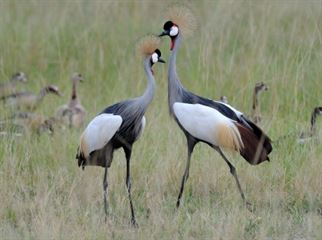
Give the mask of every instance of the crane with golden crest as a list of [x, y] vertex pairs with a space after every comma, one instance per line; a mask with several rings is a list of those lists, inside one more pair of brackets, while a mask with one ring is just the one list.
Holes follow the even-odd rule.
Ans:
[[143, 56], [144, 70], [148, 81], [146, 89], [142, 96], [122, 101], [107, 107], [90, 122], [82, 134], [80, 139], [80, 143], [76, 157], [78, 161], [78, 165], [82, 167], [93, 165], [94, 166], [100, 166], [105, 168], [103, 181], [104, 197], [104, 205], [106, 216], [108, 208], [107, 198], [108, 190], [108, 181], [107, 179], [108, 169], [111, 165], [113, 157], [113, 153], [116, 149], [123, 148], [126, 159], [126, 176], [125, 180], [130, 204], [131, 216], [131, 221], [133, 225], [137, 225], [135, 217], [131, 194], [130, 161], [134, 142], [138, 140], [144, 129], [146, 122], [145, 113], [154, 96], [155, 90], [155, 81], [152, 67], [155, 63], [160, 62], [164, 63], [161, 57], [161, 53], [159, 49], [159, 37], [148, 36], [140, 40], [138, 47], [138, 52]]
[[268, 155], [272, 151], [271, 140], [261, 129], [248, 119], [242, 113], [231, 106], [222, 102], [213, 100], [199, 96], [189, 91], [184, 87], [179, 79], [176, 68], [176, 64], [177, 54], [184, 37], [191, 33], [195, 29], [196, 23], [195, 18], [190, 9], [184, 6], [179, 6], [175, 5], [166, 12], [169, 14], [163, 27], [163, 32], [158, 36], [169, 36], [171, 43], [170, 47], [171, 53], [169, 61], [168, 76], [168, 101], [170, 113], [186, 136], [187, 141], [188, 155], [186, 164], [177, 201], [177, 207], [179, 207], [185, 183], [189, 176], [190, 162], [191, 156], [195, 146], [198, 142], [202, 142], [208, 145], [218, 152], [227, 164], [231, 173], [235, 179], [238, 189], [245, 204], [249, 209], [250, 205], [246, 200], [245, 196], [238, 179], [236, 169], [224, 154], [222, 148], [239, 152], [241, 156], [251, 164], [256, 165], [261, 163], [269, 159]]

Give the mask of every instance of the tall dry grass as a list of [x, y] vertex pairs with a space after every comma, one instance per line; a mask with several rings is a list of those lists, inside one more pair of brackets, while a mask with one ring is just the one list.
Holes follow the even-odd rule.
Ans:
[[[147, 125], [143, 136], [134, 146], [132, 165], [133, 198], [139, 226], [138, 230], [129, 226], [129, 207], [125, 185], [125, 161], [122, 151], [117, 152], [109, 172], [109, 186], [110, 216], [104, 224], [102, 185], [103, 169], [94, 167], [81, 171], [76, 165], [74, 157], [81, 130], [56, 131], [53, 136], [31, 134], [18, 138], [10, 135], [0, 138], [0, 239], [110, 239], [322, 239], [322, 150], [319, 138], [300, 145], [293, 135], [275, 144], [270, 163], [264, 163], [255, 167], [249, 165], [238, 155], [229, 155], [236, 167], [247, 198], [257, 208], [254, 213], [248, 212], [243, 206], [234, 181], [222, 159], [215, 152], [204, 145], [197, 146], [192, 159], [191, 174], [185, 189], [182, 207], [176, 212], [175, 203], [186, 158], [185, 137], [168, 115], [166, 66], [157, 65], [155, 69], [158, 88], [155, 98], [146, 115]], [[193, 92], [215, 99], [226, 94], [231, 104], [247, 114], [251, 111], [252, 89], [256, 81], [264, 81], [271, 89], [260, 97], [263, 119], [261, 126], [275, 140], [286, 133], [308, 129], [311, 109], [321, 103], [322, 49], [322, 5], [320, 1], [199, 1], [190, 3], [198, 19], [198, 28], [192, 37], [185, 39], [178, 58], [178, 71], [184, 85]], [[88, 110], [88, 121], [106, 106], [120, 100], [142, 94], [146, 85], [142, 62], [135, 55], [135, 44], [140, 37], [148, 33], [159, 33], [165, 21], [163, 11], [172, 2], [134, 1], [38, 1], [1, 0], [0, 5], [0, 76], [3, 82], [16, 70], [28, 73], [29, 82], [24, 88], [37, 92], [46, 83], [56, 83], [65, 94], [64, 98], [47, 97], [37, 112], [51, 116], [57, 107], [65, 102], [71, 91], [69, 77], [73, 71], [84, 73], [85, 83], [78, 88], [82, 103]], [[165, 60], [169, 58], [169, 41], [164, 39], [161, 48]], [[1, 116], [10, 115], [9, 111], [1, 105]]]

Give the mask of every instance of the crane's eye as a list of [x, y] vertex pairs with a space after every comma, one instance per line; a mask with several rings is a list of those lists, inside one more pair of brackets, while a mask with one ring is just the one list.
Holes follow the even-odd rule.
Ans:
[[153, 53], [151, 57], [151, 60], [153, 64], [159, 61], [158, 60], [159, 57], [157, 53]]
[[177, 26], [172, 26], [169, 33], [170, 36], [173, 37], [177, 36], [179, 32], [179, 30]]

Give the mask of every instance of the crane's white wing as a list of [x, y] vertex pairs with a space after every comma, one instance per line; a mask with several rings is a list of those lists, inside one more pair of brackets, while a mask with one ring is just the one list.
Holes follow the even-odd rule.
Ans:
[[88, 157], [90, 153], [96, 150], [103, 148], [108, 142], [115, 134], [118, 130], [122, 123], [122, 117], [118, 115], [108, 114], [100, 114], [93, 119], [88, 125], [83, 133], [81, 137], [80, 144], [80, 148], [83, 153], [85, 157]]
[[174, 112], [177, 119], [183, 128], [194, 137], [212, 144], [216, 146], [230, 148], [235, 150], [239, 149], [242, 144], [241, 138], [238, 130], [236, 126], [234, 121], [226, 117], [217, 110], [204, 105], [198, 104], [191, 104], [176, 102], [173, 106]]

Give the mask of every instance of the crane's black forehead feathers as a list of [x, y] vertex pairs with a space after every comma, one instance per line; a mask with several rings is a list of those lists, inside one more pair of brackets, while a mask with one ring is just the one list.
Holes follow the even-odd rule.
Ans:
[[161, 57], [161, 52], [158, 48], [157, 50], [156, 48], [155, 53], [157, 53], [158, 57]]
[[172, 21], [168, 21], [164, 24], [163, 29], [167, 31], [168, 30], [169, 31], [173, 25], [174, 25]]

